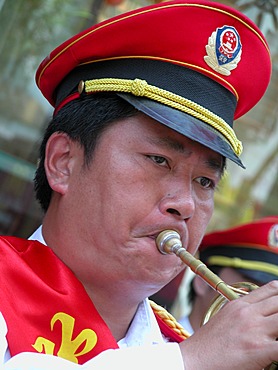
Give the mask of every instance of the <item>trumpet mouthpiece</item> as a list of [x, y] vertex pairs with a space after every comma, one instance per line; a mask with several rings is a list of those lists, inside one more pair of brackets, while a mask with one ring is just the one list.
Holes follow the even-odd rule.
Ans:
[[176, 248], [180, 248], [182, 247], [180, 235], [175, 231], [173, 230], [164, 230], [157, 236], [156, 240], [156, 244], [159, 251], [163, 254], [172, 254]]

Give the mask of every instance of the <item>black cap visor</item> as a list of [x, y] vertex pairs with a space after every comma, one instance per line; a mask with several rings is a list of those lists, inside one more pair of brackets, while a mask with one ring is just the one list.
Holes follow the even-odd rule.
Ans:
[[119, 96], [128, 102], [140, 111], [157, 121], [176, 131], [192, 140], [197, 142], [209, 148], [234, 162], [243, 168], [245, 167], [237, 155], [235, 154], [230, 145], [224, 137], [206, 123], [190, 115], [178, 110], [152, 100], [147, 98], [132, 96], [134, 95], [123, 93], [118, 93]]

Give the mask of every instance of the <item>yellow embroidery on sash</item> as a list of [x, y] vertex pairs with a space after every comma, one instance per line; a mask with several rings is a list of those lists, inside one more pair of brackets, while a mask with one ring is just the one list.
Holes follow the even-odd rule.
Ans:
[[[83, 355], [91, 351], [95, 346], [97, 342], [97, 336], [95, 332], [91, 329], [85, 329], [80, 332], [74, 339], [73, 334], [75, 319], [71, 316], [62, 312], [60, 312], [55, 314], [51, 320], [50, 326], [52, 332], [56, 322], [59, 320], [62, 326], [61, 331], [61, 344], [59, 349], [57, 353], [58, 357], [66, 359], [74, 363], [78, 363], [78, 357]], [[33, 348], [37, 351], [41, 353], [49, 354], [53, 355], [54, 353], [55, 343], [43, 337], [39, 336], [34, 343]], [[78, 350], [80, 347], [81, 349], [78, 353]]]

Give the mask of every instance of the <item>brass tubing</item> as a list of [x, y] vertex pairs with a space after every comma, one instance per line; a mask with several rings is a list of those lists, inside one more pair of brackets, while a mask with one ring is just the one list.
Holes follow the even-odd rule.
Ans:
[[229, 286], [215, 274], [210, 270], [207, 267], [203, 262], [199, 260], [194, 257], [182, 247], [180, 236], [176, 231], [170, 230], [166, 230], [157, 235], [156, 241], [157, 247], [162, 254], [176, 254], [192, 271], [203, 279], [209, 285], [216, 291], [226, 298], [230, 301], [236, 299], [240, 297], [240, 295], [233, 291], [231, 287]]

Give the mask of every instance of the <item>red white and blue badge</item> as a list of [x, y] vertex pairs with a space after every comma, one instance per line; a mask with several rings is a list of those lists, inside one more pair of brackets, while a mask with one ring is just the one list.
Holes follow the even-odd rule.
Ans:
[[268, 238], [268, 242], [270, 247], [277, 248], [278, 248], [278, 224], [274, 224], [269, 231]]
[[230, 75], [232, 70], [236, 68], [241, 58], [242, 48], [240, 37], [237, 31], [234, 27], [225, 25], [212, 33], [208, 40], [208, 44], [206, 45], [206, 49], [207, 55], [203, 57], [205, 61], [212, 69], [221, 74], [228, 76]]

